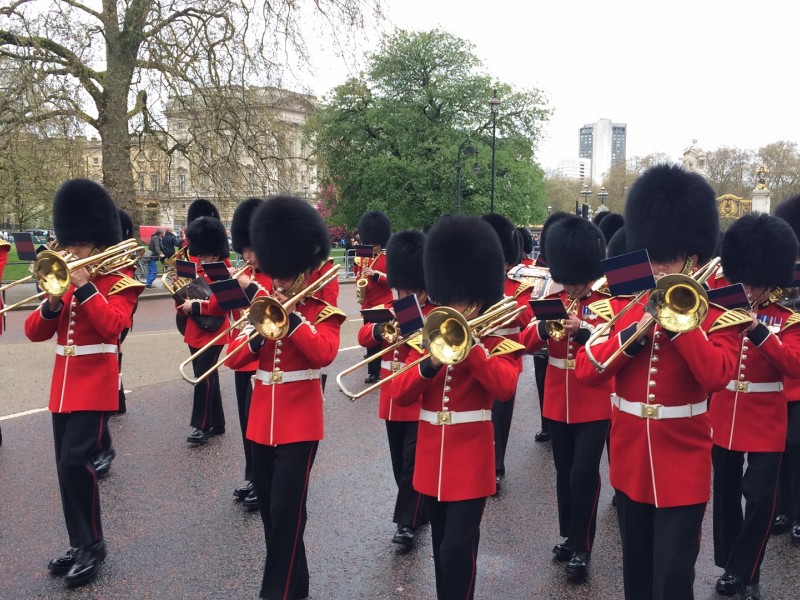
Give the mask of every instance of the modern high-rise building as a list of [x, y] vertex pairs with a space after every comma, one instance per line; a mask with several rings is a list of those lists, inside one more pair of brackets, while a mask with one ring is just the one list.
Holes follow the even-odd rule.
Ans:
[[588, 182], [591, 176], [591, 159], [579, 158], [577, 159], [565, 159], [558, 162], [557, 171], [557, 176], [568, 179], [575, 179]]
[[580, 128], [579, 147], [579, 157], [591, 160], [591, 178], [593, 183], [601, 185], [612, 167], [626, 160], [626, 123], [613, 123], [608, 119], [601, 119], [594, 123], [587, 124]]

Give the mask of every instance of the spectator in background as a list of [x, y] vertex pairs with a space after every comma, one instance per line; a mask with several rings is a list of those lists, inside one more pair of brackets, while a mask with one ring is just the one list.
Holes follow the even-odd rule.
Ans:
[[161, 244], [163, 255], [162, 263], [174, 254], [179, 246], [179, 241], [176, 235], [175, 235], [173, 227], [168, 226], [161, 240]]
[[159, 259], [163, 259], [164, 255], [162, 248], [161, 239], [163, 235], [163, 230], [158, 227], [151, 237], [148, 247], [150, 251], [150, 260], [148, 266], [148, 272], [146, 282], [146, 288], [153, 289], [153, 283], [158, 274], [158, 263]]

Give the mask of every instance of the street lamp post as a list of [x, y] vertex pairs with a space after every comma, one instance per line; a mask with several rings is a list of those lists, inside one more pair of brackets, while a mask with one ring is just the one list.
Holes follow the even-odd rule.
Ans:
[[592, 194], [592, 192], [589, 188], [587, 184], [584, 184], [580, 193], [583, 199], [583, 205], [581, 215], [584, 218], [588, 218], [588, 201]]
[[599, 192], [598, 191], [598, 196], [600, 203], [602, 209], [605, 210], [605, 204], [608, 197], [608, 191], [603, 187], [602, 186]]
[[[461, 176], [462, 162], [461, 164], [462, 153], [467, 156], [472, 156], [477, 154], [477, 150], [469, 137], [460, 144], [458, 151], [456, 169], [456, 213], [461, 215]], [[477, 172], [480, 168], [477, 162], [473, 164], [473, 171]]]
[[499, 98], [497, 96], [497, 90], [493, 89], [493, 95], [489, 102], [492, 115], [492, 137], [491, 172], [490, 206], [490, 212], [494, 213], [494, 201], [495, 179], [495, 157], [496, 135], [496, 119], [500, 102]]
[[547, 213], [548, 217], [552, 215], [553, 208], [552, 205], [549, 204], [547, 207]]

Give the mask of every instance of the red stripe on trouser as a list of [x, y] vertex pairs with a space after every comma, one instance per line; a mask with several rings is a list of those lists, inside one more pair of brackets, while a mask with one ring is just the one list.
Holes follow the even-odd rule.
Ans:
[[417, 499], [412, 519], [411, 528], [416, 529], [418, 525], [420, 508], [422, 501], [422, 495], [417, 492]]
[[309, 453], [309, 457], [307, 465], [304, 488], [297, 517], [297, 524], [295, 538], [293, 545], [290, 563], [288, 568], [286, 584], [283, 596], [284, 600], [289, 600], [288, 596], [289, 592], [290, 583], [292, 579], [292, 573], [296, 555], [297, 547], [300, 535], [300, 531], [302, 519], [302, 512], [305, 505], [312, 461], [314, 452], [312, 447]]
[[766, 528], [764, 537], [758, 554], [755, 563], [748, 579], [748, 582], [752, 581], [760, 565], [764, 555], [766, 544], [771, 534], [771, 525], [774, 520], [775, 510], [777, 502], [777, 490], [779, 478], [777, 478], [773, 498], [772, 509], [768, 523], [771, 524]]
[[[99, 541], [99, 532], [97, 528], [97, 509], [99, 489], [94, 468], [88, 468], [94, 480], [91, 511], [91, 516], [92, 530], [94, 541]], [[101, 413], [99, 430], [97, 436], [94, 450], [97, 451], [100, 449], [104, 425], [104, 414]]]

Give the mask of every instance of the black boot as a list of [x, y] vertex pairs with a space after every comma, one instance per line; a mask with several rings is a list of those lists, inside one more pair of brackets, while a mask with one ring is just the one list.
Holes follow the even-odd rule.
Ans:
[[566, 564], [565, 570], [568, 575], [575, 580], [582, 580], [586, 578], [588, 564], [590, 560], [590, 554], [587, 552], [580, 551], [582, 552], [576, 552], [572, 558]]
[[64, 556], [58, 557], [51, 560], [48, 565], [48, 569], [51, 574], [55, 576], [62, 576], [67, 574], [75, 562], [75, 556], [76, 548], [70, 548]]
[[749, 583], [744, 585], [741, 594], [741, 600], [760, 600], [761, 598], [760, 592], [759, 583]]
[[738, 592], [742, 586], [742, 581], [740, 578], [733, 574], [726, 572], [718, 578], [715, 587], [717, 593], [727, 596], [731, 596]]
[[68, 587], [77, 587], [87, 584], [95, 578], [99, 565], [103, 562], [106, 557], [105, 543], [101, 541], [91, 546], [78, 548], [74, 553], [74, 562], [65, 577], [65, 582]]

